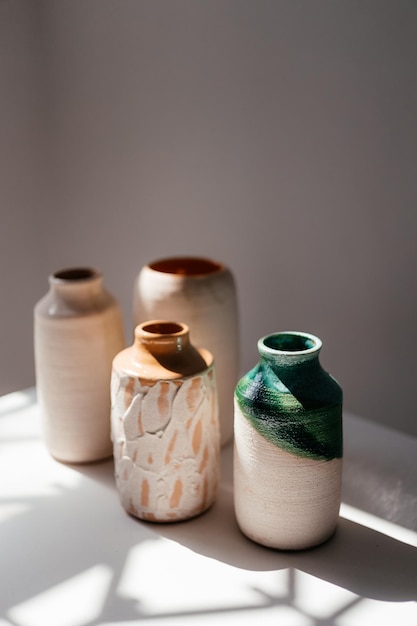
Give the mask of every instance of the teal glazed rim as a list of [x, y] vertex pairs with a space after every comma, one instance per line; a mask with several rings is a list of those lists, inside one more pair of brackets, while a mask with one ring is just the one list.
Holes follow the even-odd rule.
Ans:
[[317, 357], [322, 347], [322, 341], [316, 336], [307, 332], [295, 331], [282, 331], [270, 334], [259, 339], [257, 345], [259, 354], [268, 359], [288, 365], [299, 363], [301, 361], [306, 361]]

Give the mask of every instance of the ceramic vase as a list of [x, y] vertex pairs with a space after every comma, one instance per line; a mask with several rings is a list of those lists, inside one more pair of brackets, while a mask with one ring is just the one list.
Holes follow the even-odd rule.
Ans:
[[215, 499], [219, 481], [219, 456], [220, 444], [217, 393], [213, 358], [210, 352], [203, 348], [196, 349], [190, 341], [189, 329], [185, 324], [161, 320], [152, 320], [136, 326], [134, 344], [117, 355], [113, 362], [112, 387], [112, 435], [114, 450], [116, 482], [122, 505], [132, 515], [148, 521], [165, 522], [184, 520], [198, 515], [211, 506]]
[[239, 337], [237, 296], [234, 278], [230, 270], [222, 264], [212, 260], [194, 257], [173, 257], [156, 261], [142, 268], [136, 280], [134, 288], [134, 316], [135, 324], [151, 319], [173, 319], [182, 321], [189, 326], [195, 345], [204, 347], [212, 353], [216, 362], [217, 384], [219, 403], [219, 419], [222, 445], [230, 441], [233, 435], [233, 394], [239, 375]]
[[34, 311], [34, 338], [36, 381], [38, 398], [42, 411], [44, 439], [49, 452], [58, 460], [71, 463], [82, 463], [100, 460], [111, 456], [112, 450], [110, 435], [110, 387], [112, 359], [125, 345], [121, 314], [118, 303], [104, 288], [101, 272], [91, 268], [71, 268], [54, 273], [49, 278], [49, 291], [36, 305]]
[[320, 365], [319, 354], [322, 344], [319, 338], [307, 333], [297, 332], [280, 332], [261, 338], [258, 343], [259, 363], [237, 383], [235, 395], [234, 500], [236, 517], [242, 532], [252, 540], [268, 547], [290, 550], [303, 549], [318, 545], [330, 537], [336, 528], [339, 512], [341, 493], [342, 449], [342, 391], [339, 385]]

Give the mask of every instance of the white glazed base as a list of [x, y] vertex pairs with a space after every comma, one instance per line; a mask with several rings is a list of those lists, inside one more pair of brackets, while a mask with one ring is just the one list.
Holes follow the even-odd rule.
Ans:
[[142, 385], [138, 378], [113, 371], [112, 384], [112, 435], [114, 451], [116, 482], [122, 505], [131, 514], [142, 519], [159, 522], [183, 520], [202, 513], [214, 502], [219, 482], [219, 459], [220, 445], [217, 400], [213, 368], [207, 372], [188, 378], [169, 381], [158, 381], [151, 387]]
[[262, 437], [242, 414], [235, 400], [234, 486], [234, 498], [236, 518], [240, 528], [245, 535], [254, 541], [268, 547], [285, 550], [294, 550], [305, 549], [320, 544], [330, 537], [335, 530], [339, 513], [341, 493], [341, 479], [342, 459], [334, 459], [330, 461], [320, 461], [303, 457], [289, 453], [274, 445]]

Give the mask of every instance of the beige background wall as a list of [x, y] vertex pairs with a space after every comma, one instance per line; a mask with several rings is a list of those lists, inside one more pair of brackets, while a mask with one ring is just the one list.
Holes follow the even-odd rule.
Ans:
[[417, 130], [417, 3], [404, 0], [338, 1], [280, 0], [76, 0], [24, 1], [0, 0], [1, 137], [0, 148], [0, 288], [0, 393], [34, 384], [32, 341], [32, 307], [46, 290], [48, 273], [66, 266], [92, 264], [102, 269], [106, 284], [123, 306], [128, 339], [131, 335], [131, 295], [134, 278], [144, 262], [169, 254], [201, 254], [225, 261], [236, 275], [241, 313], [242, 372], [255, 365], [257, 337], [276, 330], [299, 329], [317, 333], [323, 340], [322, 364], [342, 382], [346, 409], [417, 435], [414, 395], [417, 370], [414, 345], [416, 336]]

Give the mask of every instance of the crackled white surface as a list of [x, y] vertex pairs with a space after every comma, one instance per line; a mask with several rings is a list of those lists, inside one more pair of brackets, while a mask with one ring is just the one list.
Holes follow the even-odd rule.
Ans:
[[158, 521], [172, 521], [192, 517], [207, 509], [215, 500], [219, 479], [219, 433], [216, 392], [213, 369], [189, 378], [171, 381], [158, 381], [152, 386], [145, 385], [137, 378], [114, 370], [112, 378], [112, 435], [114, 450], [116, 481], [122, 504], [128, 512], [143, 519]]

